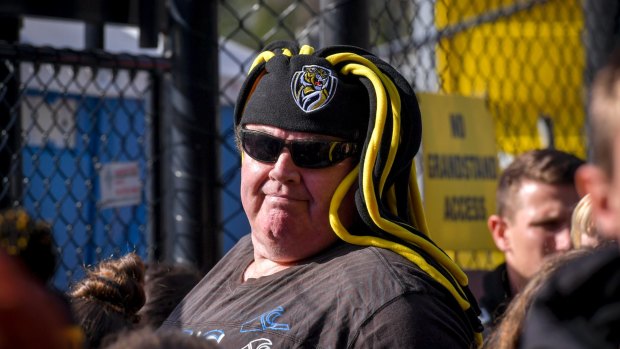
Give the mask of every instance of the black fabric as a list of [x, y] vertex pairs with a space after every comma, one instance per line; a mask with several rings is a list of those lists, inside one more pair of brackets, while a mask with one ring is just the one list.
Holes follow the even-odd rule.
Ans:
[[527, 349], [542, 348], [583, 349], [588, 348], [607, 349], [618, 349], [620, 345], [620, 252], [615, 244], [565, 264], [551, 275], [534, 300], [526, 318], [520, 346]]
[[[242, 126], [250, 123], [265, 124], [288, 130], [322, 134], [340, 137], [346, 140], [358, 140], [365, 134], [368, 123], [368, 116], [370, 111], [368, 103], [368, 93], [357, 77], [347, 76], [338, 73], [326, 59], [312, 55], [297, 55], [290, 57], [280, 54], [266, 61], [264, 73], [254, 81], [248, 80], [242, 88], [251, 90], [247, 101], [239, 100], [236, 108], [245, 108], [241, 112], [239, 121]], [[318, 105], [312, 107], [312, 103], [308, 102], [304, 103], [301, 97], [295, 97], [301, 86], [297, 82], [302, 79], [309, 67], [320, 67], [322, 72], [329, 72], [329, 77], [324, 80], [324, 88], [320, 91], [313, 91], [319, 97], [307, 101], [318, 101]]]
[[[364, 78], [351, 75], [345, 76], [340, 71], [342, 64], [335, 68], [324, 58], [337, 53], [353, 53], [362, 56], [370, 61], [396, 85], [401, 101], [401, 144], [399, 144], [399, 155], [395, 160], [394, 168], [406, 170], [411, 160], [418, 150], [421, 142], [422, 125], [418, 102], [412, 87], [400, 73], [386, 62], [367, 51], [353, 46], [332, 46], [317, 51], [310, 55], [297, 55], [299, 48], [295, 43], [287, 41], [278, 41], [266, 46], [265, 51], [273, 50], [276, 56], [254, 68], [244, 83], [236, 104], [235, 121], [237, 125], [250, 123], [267, 124], [294, 131], [301, 131], [338, 136], [347, 139], [368, 138], [374, 128], [367, 128], [370, 119], [373, 126], [376, 110], [376, 96], [373, 85]], [[291, 83], [296, 72], [301, 71], [304, 65], [317, 65], [330, 69], [338, 81], [333, 98], [323, 107], [315, 111], [305, 112], [296, 105], [291, 89]], [[281, 48], [287, 48], [293, 53], [293, 57], [283, 56]], [[386, 128], [386, 132], [390, 132], [391, 128]], [[388, 123], [392, 122], [388, 116]]]
[[[341, 52], [350, 52], [362, 56], [370, 61], [395, 84], [399, 94], [401, 103], [401, 116], [400, 123], [401, 131], [399, 149], [400, 154], [395, 160], [394, 168], [408, 170], [408, 165], [419, 149], [422, 131], [421, 116], [417, 99], [412, 87], [407, 81], [394, 67], [367, 51], [357, 47], [344, 45], [327, 47], [316, 52], [316, 55], [324, 57]], [[361, 81], [365, 83], [371, 97], [371, 118], [374, 119], [374, 112], [376, 108], [376, 97], [373, 91], [373, 88], [368, 81]], [[368, 137], [373, 130], [368, 129]], [[391, 129], [386, 129], [386, 134], [390, 133]], [[390, 103], [387, 108], [391, 108]]]
[[507, 275], [506, 264], [502, 263], [497, 267], [483, 276], [483, 295], [479, 301], [481, 312], [481, 317], [482, 323], [485, 328], [485, 333], [489, 333], [497, 324], [499, 319], [504, 313], [513, 296]]
[[187, 333], [213, 339], [220, 338], [219, 347], [226, 348], [258, 347], [261, 343], [266, 348], [438, 348], [454, 349], [475, 347], [474, 338], [465, 315], [451, 295], [441, 286], [411, 262], [388, 250], [372, 247], [362, 247], [340, 243], [312, 258], [273, 275], [241, 282], [243, 272], [253, 258], [251, 239], [247, 235], [226, 255], [173, 312], [162, 327], [176, 327]]

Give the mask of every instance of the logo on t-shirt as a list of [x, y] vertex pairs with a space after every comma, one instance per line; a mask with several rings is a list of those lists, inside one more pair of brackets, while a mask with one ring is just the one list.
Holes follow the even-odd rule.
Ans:
[[272, 344], [272, 343], [269, 339], [265, 338], [259, 338], [261, 339], [257, 339], [253, 340], [241, 349], [270, 349]]
[[262, 314], [258, 317], [252, 319], [242, 324], [240, 332], [261, 332], [267, 330], [274, 330], [287, 331], [291, 328], [288, 324], [280, 323], [276, 322], [276, 319], [280, 317], [284, 312], [284, 308], [281, 306]]

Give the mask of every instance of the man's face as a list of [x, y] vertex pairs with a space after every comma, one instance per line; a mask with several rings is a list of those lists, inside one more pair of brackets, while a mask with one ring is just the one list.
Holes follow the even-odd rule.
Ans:
[[500, 247], [505, 254], [506, 264], [522, 278], [529, 279], [538, 271], [546, 257], [553, 254], [571, 249], [570, 230], [571, 214], [579, 199], [578, 195], [574, 187], [570, 185], [551, 185], [529, 180], [525, 180], [514, 196], [512, 214], [508, 217], [503, 218], [503, 241]]
[[[356, 166], [351, 158], [326, 168], [312, 169], [298, 167], [292, 160], [289, 150], [285, 147], [275, 163], [268, 163], [257, 161], [244, 152], [241, 170], [241, 196], [242, 204], [250, 223], [255, 253], [273, 261], [284, 262], [294, 262], [313, 255], [333, 243], [337, 238], [330, 225], [328, 216], [331, 199], [339, 183]], [[282, 139], [293, 140], [309, 139], [318, 140], [337, 140], [332, 137], [315, 135], [299, 132], [292, 132], [265, 125], [246, 125], [247, 129], [258, 130]], [[341, 205], [339, 213], [345, 228], [352, 220], [354, 209], [353, 197], [349, 193]]]

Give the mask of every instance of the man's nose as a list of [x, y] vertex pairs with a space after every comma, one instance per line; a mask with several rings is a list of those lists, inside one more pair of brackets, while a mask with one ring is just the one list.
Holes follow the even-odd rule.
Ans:
[[300, 180], [301, 176], [298, 168], [293, 161], [290, 151], [285, 146], [279, 156], [270, 172], [270, 175], [272, 178], [281, 182], [295, 182]]

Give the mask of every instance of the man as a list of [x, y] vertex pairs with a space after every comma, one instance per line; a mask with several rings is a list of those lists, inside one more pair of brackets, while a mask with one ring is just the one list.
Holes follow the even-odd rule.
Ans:
[[[533, 302], [527, 316], [521, 338], [522, 348], [603, 348], [620, 348], [620, 251], [616, 242], [605, 246], [597, 248], [596, 252], [563, 266], [549, 278]], [[592, 86], [589, 114], [591, 119], [590, 137], [592, 148], [592, 163], [581, 168], [577, 174], [577, 183], [579, 190], [590, 194], [594, 221], [597, 231], [604, 236], [618, 240], [620, 235], [620, 126], [620, 51], [617, 51], [605, 68], [598, 73]]]
[[420, 145], [421, 130], [419, 110], [412, 88], [395, 69], [366, 51], [352, 47], [329, 47], [316, 52], [309, 46], [297, 47], [291, 43], [277, 42], [257, 57], [242, 88], [235, 111], [238, 144], [242, 152], [241, 179], [241, 200], [252, 230], [209, 273], [172, 313], [162, 327], [178, 327], [190, 334], [212, 339], [227, 348], [471, 348], [481, 339], [477, 305], [468, 289], [466, 276], [429, 238], [415, 180], [413, 158]]
[[519, 156], [505, 169], [500, 177], [497, 190], [497, 213], [489, 217], [487, 223], [497, 248], [504, 253], [505, 262], [483, 277], [484, 294], [481, 298], [482, 321], [488, 331], [492, 329], [510, 301], [521, 290], [540, 268], [546, 258], [551, 255], [567, 251], [571, 248], [570, 227], [572, 212], [579, 199], [574, 183], [574, 179], [577, 168], [583, 164], [582, 160], [570, 154], [557, 150], [547, 149], [529, 151]]

